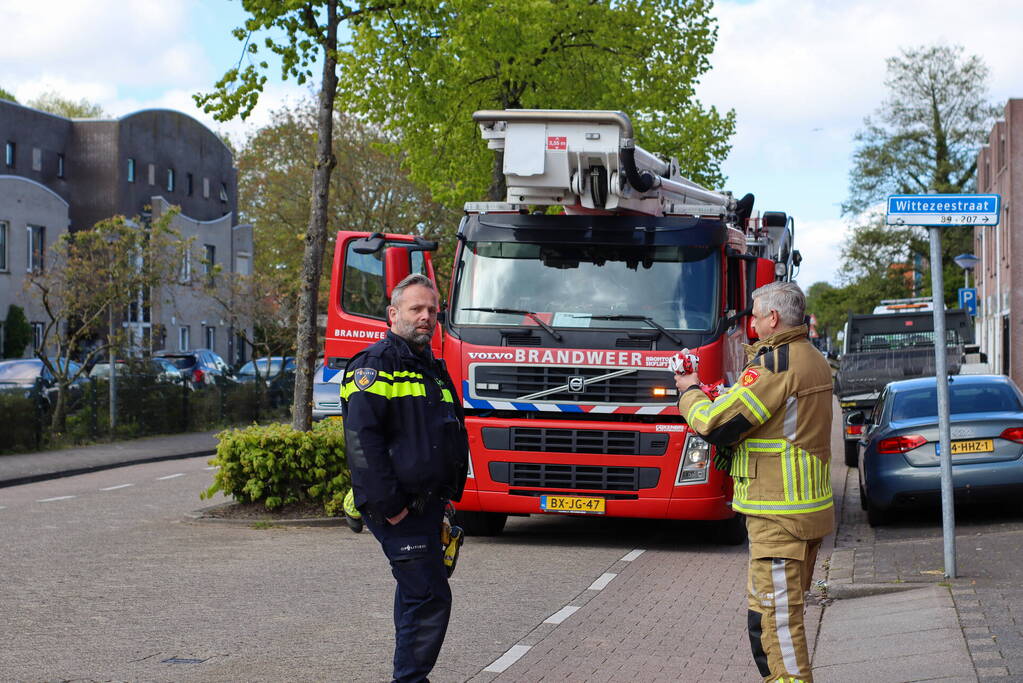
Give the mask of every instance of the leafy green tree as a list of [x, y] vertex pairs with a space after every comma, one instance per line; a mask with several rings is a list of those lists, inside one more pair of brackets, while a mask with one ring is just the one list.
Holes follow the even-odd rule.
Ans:
[[6, 100], [17, 103], [18, 101], [15, 96], [4, 88], [0, 87], [0, 99]]
[[[889, 194], [962, 193], [974, 190], [977, 151], [986, 141], [993, 121], [999, 114], [998, 108], [987, 101], [989, 69], [978, 55], [964, 56], [962, 46], [933, 45], [907, 49], [887, 60], [887, 97], [873, 116], [867, 118], [855, 138], [857, 146], [850, 178], [850, 195], [842, 210], [848, 214], [859, 213], [883, 200]], [[968, 227], [942, 228], [945, 298], [954, 301], [956, 288], [963, 285], [963, 273], [951, 259], [960, 253], [972, 251], [973, 229]], [[861, 247], [880, 232], [873, 231], [855, 239]], [[922, 239], [918, 230], [913, 232], [918, 250]], [[930, 254], [924, 241], [923, 254]]]
[[342, 0], [291, 0], [285, 3], [274, 0], [242, 0], [242, 6], [248, 16], [243, 26], [235, 29], [232, 34], [244, 44], [241, 61], [218, 80], [212, 92], [196, 94], [193, 98], [202, 109], [222, 121], [247, 117], [257, 103], [267, 79], [268, 61], [259, 58], [261, 34], [263, 48], [281, 59], [283, 77], [303, 84], [313, 77], [313, 63], [322, 59], [317, 104], [316, 152], [313, 162], [309, 219], [305, 231], [300, 293], [297, 317], [295, 405], [292, 426], [305, 432], [311, 428], [313, 379], [317, 349], [317, 310], [326, 234], [331, 173], [337, 162], [333, 154], [333, 111], [338, 85], [338, 30], [345, 23], [360, 21], [401, 1], [372, 3], [359, 1], [349, 3]]
[[[242, 145], [237, 160], [239, 171], [239, 210], [245, 222], [253, 223], [258, 249], [255, 256], [254, 273], [265, 279], [283, 315], [266, 320], [269, 326], [275, 320], [293, 330], [300, 286], [303, 245], [300, 239], [309, 213], [310, 183], [309, 160], [316, 154], [316, 105], [310, 102], [275, 110], [270, 123], [253, 134]], [[459, 215], [430, 201], [428, 191], [409, 180], [401, 165], [402, 157], [388, 154], [380, 147], [388, 141], [376, 131], [353, 117], [335, 112], [333, 146], [338, 172], [332, 174], [328, 206], [328, 225], [338, 229], [413, 234], [440, 241], [444, 246], [434, 255], [442, 292], [447, 278]], [[335, 236], [331, 230], [326, 237], [323, 268], [329, 271]], [[323, 277], [319, 294], [319, 312], [325, 314], [329, 280]]]
[[678, 156], [683, 174], [714, 187], [723, 181], [719, 165], [727, 154], [735, 123], [734, 113], [703, 106], [695, 98], [695, 85], [707, 70], [717, 34], [709, 0], [454, 0], [442, 3], [425, 0], [409, 0], [384, 13], [372, 14], [353, 24], [352, 51], [341, 54], [343, 107], [362, 113], [396, 137], [394, 145], [406, 150], [413, 180], [429, 186], [435, 199], [456, 207], [466, 200], [505, 200], [502, 154], [488, 150], [470, 116], [477, 109], [538, 108], [623, 110], [632, 116], [640, 143], [647, 150]]
[[[42, 308], [45, 322], [38, 356], [53, 375], [58, 385], [58, 397], [52, 413], [52, 430], [56, 435], [64, 432], [66, 416], [66, 397], [69, 386], [101, 355], [119, 341], [108, 337], [101, 343], [85, 350], [86, 343], [103, 335], [111, 310], [123, 306], [140, 292], [176, 283], [179, 275], [178, 268], [188, 244], [169, 227], [177, 211], [171, 209], [149, 224], [139, 218], [129, 220], [120, 215], [97, 223], [93, 229], [64, 234], [48, 253], [45, 267], [28, 274], [25, 287]], [[84, 352], [82, 364], [76, 372], [68, 361]]]
[[33, 339], [33, 332], [22, 307], [12, 303], [9, 307], [4, 325], [4, 335], [3, 358], [20, 358]]
[[28, 102], [27, 106], [67, 118], [101, 118], [106, 115], [101, 106], [84, 98], [76, 101], [62, 96], [54, 91], [48, 91]]

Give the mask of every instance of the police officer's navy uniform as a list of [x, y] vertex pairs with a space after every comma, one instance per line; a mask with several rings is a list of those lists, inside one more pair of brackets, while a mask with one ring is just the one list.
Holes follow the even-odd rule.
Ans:
[[734, 483], [733, 509], [746, 515], [750, 544], [748, 600], [749, 633], [755, 661], [765, 681], [812, 681], [803, 621], [803, 595], [810, 586], [815, 560], [823, 537], [834, 530], [834, 514], [830, 475], [830, 434], [832, 419], [832, 378], [829, 364], [806, 338], [806, 325], [769, 336], [746, 350], [750, 360], [738, 382], [723, 395], [712, 401], [697, 387], [691, 387], [681, 394], [678, 407], [692, 429], [717, 446], [733, 447], [729, 471]]
[[[403, 338], [388, 330], [386, 337], [349, 360], [340, 390], [345, 431], [347, 460], [351, 470], [355, 504], [389, 560], [397, 585], [394, 604], [396, 639], [393, 676], [396, 681], [423, 681], [434, 666], [446, 633], [451, 607], [451, 594], [443, 561], [440, 531], [446, 500], [460, 500], [468, 465], [468, 447], [463, 415], [454, 386], [442, 363], [434, 358], [429, 348], [417, 355]], [[410, 513], [395, 526], [386, 521], [407, 507]]]

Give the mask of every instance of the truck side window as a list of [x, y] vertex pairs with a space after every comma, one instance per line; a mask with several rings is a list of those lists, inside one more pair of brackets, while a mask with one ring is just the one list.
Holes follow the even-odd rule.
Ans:
[[411, 259], [410, 272], [413, 274], [427, 274], [426, 270], [424, 253], [420, 251], [414, 251], [409, 254]]
[[384, 249], [372, 254], [361, 254], [354, 252], [354, 239], [346, 248], [345, 264], [342, 287], [341, 286], [342, 307], [347, 313], [384, 320], [388, 303], [385, 297], [385, 286], [383, 257]]

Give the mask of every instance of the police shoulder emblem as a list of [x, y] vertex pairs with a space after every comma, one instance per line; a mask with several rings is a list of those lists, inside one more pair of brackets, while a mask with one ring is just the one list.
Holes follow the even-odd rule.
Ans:
[[741, 378], [741, 385], [745, 387], [751, 386], [753, 384], [759, 379], [759, 374], [756, 370], [752, 368], [748, 368], [744, 373]]
[[362, 367], [355, 370], [353, 374], [356, 388], [360, 390], [365, 390], [374, 384], [377, 378], [378, 374], [376, 369], [367, 367]]

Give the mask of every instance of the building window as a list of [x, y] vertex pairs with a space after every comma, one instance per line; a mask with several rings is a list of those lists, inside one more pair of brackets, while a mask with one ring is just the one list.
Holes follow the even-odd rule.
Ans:
[[214, 245], [205, 244], [204, 247], [203, 271], [208, 285], [212, 285], [214, 280], [215, 256], [216, 250]]
[[168, 192], [173, 192], [175, 188], [175, 173], [174, 169], [168, 168], [167, 171], [167, 175], [166, 188]]
[[181, 266], [179, 272], [179, 282], [186, 285], [191, 279], [191, 261], [190, 257], [191, 253], [189, 249], [186, 249], [183, 255]]
[[45, 226], [27, 226], [28, 236], [27, 268], [28, 272], [41, 272], [44, 270], [45, 252]]
[[188, 196], [192, 196], [194, 189], [194, 179], [193, 174], [189, 173], [186, 176], [186, 188]]
[[42, 172], [42, 150], [39, 148], [32, 148], [32, 170], [38, 172]]
[[250, 255], [247, 253], [238, 253], [235, 258], [235, 272], [240, 275], [247, 276], [251, 274], [251, 266]]
[[65, 178], [65, 158], [63, 154], [57, 154], [57, 178]]
[[32, 322], [31, 324], [33, 332], [33, 349], [37, 351], [42, 348], [45, 325], [43, 322]]
[[220, 201], [224, 203], [228, 202], [228, 196], [227, 187], [226, 183], [221, 183], [220, 190]]
[[127, 158], [127, 181], [130, 183], [134, 183], [136, 180], [136, 168], [135, 159], [131, 158]]
[[210, 186], [208, 178], [204, 177], [203, 180], [203, 198], [208, 199], [210, 195]]
[[215, 352], [216, 328], [211, 326], [205, 327], [205, 338], [206, 348], [210, 350]]
[[0, 271], [8, 271], [8, 238], [9, 224], [6, 222], [0, 221]]
[[148, 184], [153, 187], [156, 183], [156, 177], [155, 164], [148, 164]]
[[5, 147], [5, 165], [9, 168], [15, 168], [16, 152], [16, 147], [15, 142], [7, 141]]
[[190, 330], [189, 326], [181, 326], [179, 329], [179, 342], [178, 346], [180, 351], [190, 350]]

